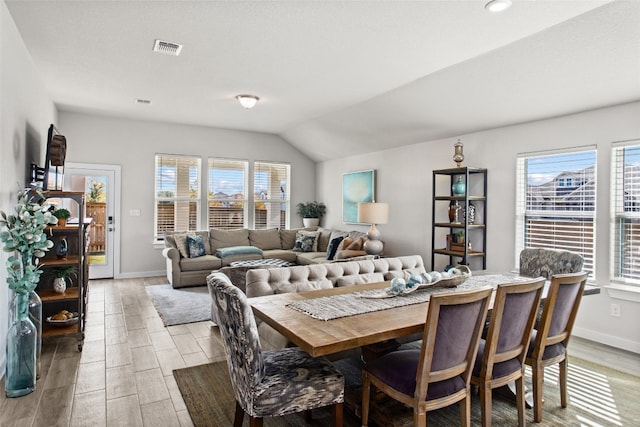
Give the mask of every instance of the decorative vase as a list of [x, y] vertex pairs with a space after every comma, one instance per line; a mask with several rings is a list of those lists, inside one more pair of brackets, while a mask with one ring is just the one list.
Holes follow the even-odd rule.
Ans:
[[474, 204], [469, 203], [467, 209], [463, 209], [463, 214], [462, 212], [463, 220], [464, 221], [465, 221], [469, 224], [473, 224], [475, 223], [476, 215], [476, 208]]
[[15, 304], [14, 316], [7, 335], [6, 360], [5, 385], [6, 396], [10, 398], [22, 396], [30, 393], [35, 390], [37, 371], [37, 329], [29, 316], [29, 293], [15, 293], [13, 305]]
[[458, 175], [456, 182], [452, 185], [452, 191], [454, 196], [461, 196], [465, 195], [466, 189], [466, 185], [464, 181], [463, 182], [463, 177], [462, 175]]
[[56, 246], [56, 254], [58, 259], [67, 259], [68, 248], [68, 244], [66, 238], [66, 236], [61, 236], [60, 240]]
[[61, 277], [63, 278], [55, 278], [53, 282], [53, 291], [59, 294], [64, 294], [66, 291], [67, 285], [66, 287], [66, 282], [65, 278]]
[[303, 218], [303, 224], [305, 228], [317, 227], [319, 225], [320, 219], [318, 218]]
[[[37, 332], [36, 351], [36, 379], [40, 378], [41, 359], [42, 337], [42, 302], [39, 296], [34, 290], [29, 293], [28, 304], [28, 313], [30, 319], [36, 328]], [[9, 320], [16, 318], [17, 308], [17, 298], [12, 298], [9, 310]]]
[[459, 213], [460, 207], [457, 201], [452, 201], [449, 206], [448, 215], [450, 223], [459, 223]]

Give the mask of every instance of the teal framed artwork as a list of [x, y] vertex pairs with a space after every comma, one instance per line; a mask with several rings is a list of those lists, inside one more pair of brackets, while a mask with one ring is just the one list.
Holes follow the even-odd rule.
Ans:
[[365, 202], [371, 202], [375, 201], [375, 170], [364, 170], [366, 171], [352, 172], [343, 174], [343, 222], [348, 223], [359, 224], [357, 215], [358, 207], [358, 203]]

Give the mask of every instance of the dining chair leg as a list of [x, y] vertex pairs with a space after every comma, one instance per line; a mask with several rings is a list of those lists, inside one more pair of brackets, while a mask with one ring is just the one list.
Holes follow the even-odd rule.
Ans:
[[368, 425], [369, 408], [370, 402], [370, 389], [371, 385], [369, 377], [367, 373], [363, 371], [362, 392], [361, 423], [363, 427], [367, 427]]
[[526, 425], [525, 416], [525, 391], [524, 374], [515, 381], [516, 393], [516, 399], [518, 415], [518, 427], [523, 427]]
[[250, 417], [250, 427], [262, 427], [263, 425], [263, 418], [254, 417]]
[[243, 423], [244, 415], [244, 411], [240, 404], [236, 401], [235, 411], [234, 420], [234, 427], [241, 427]]
[[334, 426], [337, 427], [342, 427], [343, 425], [343, 402], [341, 402], [334, 405], [333, 404]]
[[461, 400], [459, 404], [460, 408], [460, 419], [462, 427], [471, 427], [471, 404], [470, 387], [467, 387], [467, 394], [464, 399]]
[[534, 411], [534, 422], [541, 422], [542, 418], [543, 394], [544, 369], [535, 365], [532, 369], [532, 380], [534, 399], [534, 403], [533, 407]]
[[479, 389], [481, 408], [481, 419], [483, 427], [489, 427], [493, 424], [491, 423], [492, 413], [492, 391], [489, 385], [485, 383], [480, 386]]
[[567, 379], [568, 361], [566, 358], [559, 363], [559, 378], [561, 398], [561, 407], [566, 408], [568, 403], [567, 386]]

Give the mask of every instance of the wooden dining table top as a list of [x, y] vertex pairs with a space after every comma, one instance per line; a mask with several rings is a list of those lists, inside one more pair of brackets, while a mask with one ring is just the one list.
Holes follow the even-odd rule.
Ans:
[[[351, 315], [326, 321], [316, 319], [307, 314], [287, 306], [291, 302], [373, 289], [384, 289], [389, 287], [390, 282], [383, 282], [318, 290], [296, 293], [288, 293], [249, 298], [248, 301], [252, 308], [254, 315], [272, 327], [301, 349], [314, 357], [336, 353], [342, 351], [378, 343], [424, 331], [428, 306], [428, 302], [414, 304], [361, 314]], [[594, 293], [595, 287], [591, 286], [588, 293]], [[505, 284], [504, 275], [499, 275]], [[458, 288], [451, 288], [452, 293]], [[515, 279], [520, 276], [512, 275]], [[494, 288], [500, 284], [496, 282]], [[543, 296], [546, 292], [547, 284]]]

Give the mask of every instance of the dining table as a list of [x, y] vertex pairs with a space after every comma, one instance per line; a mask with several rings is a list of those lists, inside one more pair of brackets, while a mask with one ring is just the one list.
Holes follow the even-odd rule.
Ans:
[[[249, 303], [256, 317], [269, 325], [298, 347], [314, 357], [323, 356], [361, 347], [366, 347], [391, 342], [402, 337], [422, 332], [426, 321], [429, 296], [435, 292], [464, 292], [491, 286], [494, 290], [490, 305], [491, 310], [497, 286], [502, 283], [511, 283], [533, 279], [513, 273], [503, 273], [489, 274], [483, 273], [470, 276], [460, 285], [448, 288], [429, 286], [406, 295], [392, 296], [385, 297], [386, 290], [390, 288], [389, 281], [294, 293], [285, 293], [249, 298]], [[584, 295], [599, 293], [598, 286], [586, 285]], [[543, 293], [544, 300], [549, 284], [547, 280]]]

